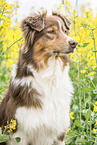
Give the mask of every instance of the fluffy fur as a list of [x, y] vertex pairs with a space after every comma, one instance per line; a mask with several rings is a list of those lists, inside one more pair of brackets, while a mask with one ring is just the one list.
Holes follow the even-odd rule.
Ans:
[[6, 122], [16, 118], [17, 122], [17, 130], [11, 133], [12, 138], [18, 137], [22, 138], [19, 144], [14, 140], [8, 141], [6, 145], [64, 145], [64, 138], [67, 131], [70, 125], [69, 113], [70, 109], [70, 103], [73, 91], [73, 87], [68, 74], [69, 68], [69, 60], [68, 53], [73, 52], [73, 51], [77, 44], [77, 42], [68, 36], [70, 28], [70, 20], [63, 16], [54, 12], [52, 17], [47, 17], [46, 14], [30, 16], [23, 20], [21, 27], [24, 34], [25, 42], [24, 46], [21, 49], [18, 64], [14, 65], [11, 73], [12, 77], [10, 83], [8, 91], [2, 102], [0, 106], [0, 125], [4, 130], [4, 125], [6, 125]]

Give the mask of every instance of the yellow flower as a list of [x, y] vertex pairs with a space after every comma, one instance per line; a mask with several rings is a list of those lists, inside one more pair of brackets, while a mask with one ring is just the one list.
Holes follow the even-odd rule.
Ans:
[[69, 0], [66, 0], [66, 5], [71, 4], [67, 1]]
[[89, 76], [92, 76], [97, 73], [95, 72], [91, 72], [90, 71]]
[[[11, 5], [14, 7], [15, 7], [15, 4]], [[17, 4], [17, 6], [18, 6], [18, 5]]]
[[95, 134], [97, 131], [97, 129], [94, 128], [93, 130]]
[[9, 59], [6, 64], [7, 66], [7, 68], [11, 69], [13, 63], [14, 63], [12, 59]]
[[10, 130], [6, 131], [9, 133], [10, 133]]
[[95, 104], [94, 106], [94, 110], [92, 111], [97, 112], [97, 106]]
[[95, 70], [96, 66], [92, 66], [92, 69]]
[[13, 126], [16, 126], [17, 122], [16, 124], [16, 120], [12, 120], [11, 118], [10, 124], [11, 122]]
[[59, 9], [61, 9], [62, 5], [61, 6], [60, 4]]
[[69, 128], [67, 132], [70, 132], [71, 130], [71, 128]]
[[4, 132], [8, 132], [9, 133], [16, 129], [16, 124], [17, 126], [16, 120], [11, 119], [11, 121], [9, 123], [7, 120], [7, 124], [8, 125], [4, 126]]
[[88, 68], [86, 65], [85, 67], [86, 71]]
[[95, 125], [97, 125], [97, 119], [96, 121], [95, 119], [96, 123]]
[[70, 112], [70, 113], [69, 116], [70, 114], [70, 119], [74, 119], [74, 112]]
[[7, 127], [8, 126], [4, 126], [5, 130]]
[[85, 74], [86, 70], [81, 70], [80, 72], [84, 74]]
[[16, 120], [11, 119], [10, 124], [9, 126], [12, 131], [12, 129], [15, 130], [16, 128], [16, 124], [17, 126]]
[[7, 55], [5, 53], [4, 56], [5, 60], [7, 57]]
[[97, 101], [95, 103], [97, 106]]

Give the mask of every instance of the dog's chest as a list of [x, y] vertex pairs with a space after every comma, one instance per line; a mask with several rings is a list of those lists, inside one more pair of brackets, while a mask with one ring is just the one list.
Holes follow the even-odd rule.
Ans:
[[[51, 68], [47, 70], [45, 71], [47, 72], [42, 72], [38, 74], [33, 74], [35, 75], [35, 79], [33, 79], [33, 85], [35, 89], [41, 93], [41, 98], [43, 105], [42, 104], [42, 109], [38, 108], [31, 108], [21, 107], [17, 109], [16, 114], [15, 116], [18, 122], [18, 132], [15, 134], [21, 134], [20, 131], [23, 132], [24, 132], [24, 134], [28, 136], [29, 140], [33, 140], [31, 139], [35, 137], [37, 133], [37, 136], [41, 136], [42, 135], [45, 139], [47, 136], [51, 136], [51, 138], [54, 138], [58, 135], [65, 130], [67, 130], [69, 126], [69, 111], [71, 94], [73, 91], [72, 83], [71, 82], [68, 75], [68, 69], [67, 67], [63, 74], [61, 71], [61, 69], [55, 68], [56, 70], [52, 70]], [[33, 134], [33, 136], [32, 138], [31, 134]]]

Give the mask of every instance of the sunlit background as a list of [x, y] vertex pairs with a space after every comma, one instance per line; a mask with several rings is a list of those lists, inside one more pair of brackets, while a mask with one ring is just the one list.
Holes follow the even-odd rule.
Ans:
[[[16, 16], [18, 21], [20, 21], [20, 20], [34, 11], [35, 12], [42, 10], [40, 9], [47, 10], [49, 15], [50, 13], [51, 15], [52, 11], [57, 10], [57, 9], [62, 2], [62, 0], [15, 0], [15, 2], [15, 3], [19, 4], [19, 7], [17, 12], [17, 16]], [[78, 8], [78, 14], [81, 15], [81, 7], [84, 5], [86, 5], [87, 10], [89, 9], [87, 8], [91, 8], [93, 10], [93, 14], [95, 15], [97, 11], [97, 4], [96, 0], [68, 0], [72, 5], [75, 8], [79, 7]], [[6, 0], [10, 3], [13, 3], [14, 1], [14, 0]], [[88, 7], [87, 5], [89, 5], [89, 7]]]

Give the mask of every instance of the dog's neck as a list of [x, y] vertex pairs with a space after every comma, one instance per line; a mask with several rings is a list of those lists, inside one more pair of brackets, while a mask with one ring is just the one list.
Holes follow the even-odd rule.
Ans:
[[[62, 61], [60, 57], [57, 58], [57, 60], [55, 56], [53, 56], [48, 59], [48, 64], [43, 66], [45, 67], [44, 68], [39, 70], [38, 72], [37, 69], [34, 69], [33, 65], [28, 65], [28, 70], [29, 70], [33, 73], [34, 77], [37, 76], [37, 78], [39, 74], [42, 78], [53, 77], [51, 76], [57, 77], [58, 75], [58, 77], [63, 74], [65, 70], [69, 70], [69, 63], [67, 63], [64, 67], [64, 62]], [[66, 71], [67, 73], [69, 72], [67, 71]]]
[[[52, 58], [51, 56], [48, 60], [48, 65], [43, 68], [45, 69], [42, 69], [39, 71], [33, 67], [33, 63], [32, 65], [30, 64], [27, 65], [25, 69], [25, 64], [22, 64], [24, 65], [20, 67], [22, 68], [17, 68], [21, 66], [16, 65], [13, 65], [12, 74], [11, 72], [12, 78], [12, 80], [16, 79], [17, 81], [17, 85], [19, 81], [21, 83], [23, 84], [27, 83], [28, 79], [30, 83], [31, 82], [33, 78], [40, 80], [46, 79], [50, 80], [48, 79], [52, 80], [50, 79], [55, 79], [59, 78], [58, 79], [62, 77], [62, 78], [67, 76], [68, 75], [69, 67], [69, 63], [67, 63], [67, 64], [64, 68], [63, 70], [63, 63], [60, 57], [56, 59], [54, 56]], [[26, 76], [25, 74], [26, 72]]]

